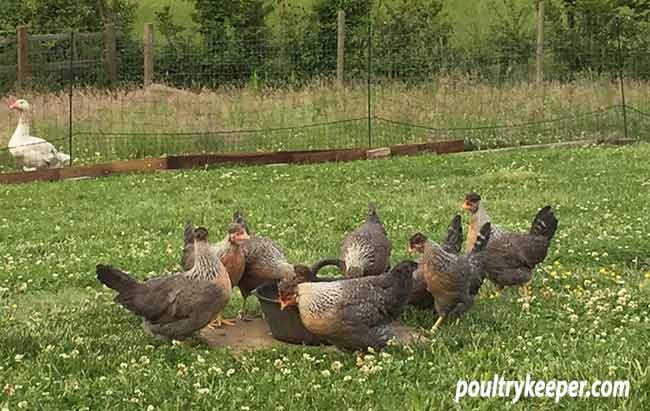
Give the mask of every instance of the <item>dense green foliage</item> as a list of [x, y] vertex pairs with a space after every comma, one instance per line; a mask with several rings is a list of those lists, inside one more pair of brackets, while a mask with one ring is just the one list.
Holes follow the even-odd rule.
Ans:
[[[0, 409], [95, 410], [371, 410], [600, 410], [641, 411], [650, 403], [650, 376], [648, 370], [650, 319], [650, 261], [648, 257], [647, 188], [650, 183], [649, 144], [616, 149], [571, 149], [396, 158], [387, 160], [286, 167], [232, 167], [117, 176], [91, 180], [0, 186], [0, 401]], [[115, 294], [95, 281], [94, 267], [98, 262], [115, 264], [140, 278], [178, 270], [185, 219], [207, 225], [214, 240], [222, 238], [235, 208], [242, 207], [254, 232], [273, 238], [285, 249], [291, 262], [311, 263], [325, 255], [336, 255], [341, 237], [362, 221], [367, 201], [375, 201], [393, 246], [392, 264], [406, 258], [408, 236], [419, 230], [440, 239], [467, 190], [480, 191], [495, 222], [510, 229], [525, 231], [539, 206], [552, 204], [560, 222], [548, 256], [532, 278], [530, 299], [523, 299], [511, 288], [498, 297], [489, 283], [483, 287], [473, 308], [457, 323], [444, 324], [435, 336], [409, 348], [389, 348], [386, 353], [366, 356], [315, 347], [286, 346], [236, 354], [223, 349], [211, 349], [194, 339], [192, 349], [161, 343], [149, 336], [135, 317], [112, 301]], [[512, 398], [469, 398], [453, 403], [457, 379], [491, 380], [496, 373], [507, 379], [532, 379], [630, 380], [629, 399], [563, 398], [556, 404], [552, 398], [526, 399], [513, 405]], [[408, 309], [402, 321], [426, 334], [436, 318], [427, 310]], [[228, 317], [237, 311], [241, 301], [236, 291], [226, 309]]]
[[116, 24], [123, 33], [130, 34], [135, 20], [136, 3], [130, 0], [37, 0], [26, 1], [22, 0], [4, 0], [0, 12], [0, 31], [15, 31], [16, 26], [21, 25], [27, 26], [31, 32], [40, 33], [49, 33], [67, 30], [88, 31], [98, 31], [103, 29], [104, 24], [112, 22]]
[[[480, 14], [460, 16], [458, 6], [439, 0], [336, 0], [293, 1], [289, 0], [237, 0], [229, 1], [187, 0], [182, 3], [192, 8], [192, 25], [175, 17], [179, 5], [162, 4], [155, 12], [158, 34], [155, 71], [157, 79], [176, 85], [217, 87], [227, 84], [291, 83], [333, 76], [336, 63], [336, 16], [339, 9], [346, 12], [346, 50], [345, 63], [347, 78], [361, 80], [367, 76], [368, 54], [368, 15], [372, 23], [373, 75], [378, 78], [389, 77], [418, 81], [439, 74], [470, 74], [499, 81], [509, 79], [529, 80], [535, 59], [537, 2], [517, 0], [490, 0], [479, 5], [467, 3], [468, 13]], [[617, 72], [621, 65], [633, 77], [647, 78], [650, 71], [650, 57], [646, 51], [650, 44], [650, 2], [646, 0], [546, 0], [546, 79], [572, 79], [585, 73], [607, 75]], [[124, 35], [118, 51], [127, 64], [121, 65], [121, 79], [126, 82], [140, 80], [142, 69], [140, 40], [128, 41], [136, 14], [136, 3], [130, 0], [119, 0], [115, 9], [106, 1], [35, 0], [30, 2], [7, 0], [7, 6], [0, 9], [0, 30], [13, 31], [16, 24], [28, 24], [33, 32], [50, 32], [73, 28], [79, 30], [99, 30], [104, 22], [116, 21]], [[11, 45], [0, 45], [0, 55], [16, 54]], [[60, 84], [60, 80], [45, 78], [40, 84]], [[87, 81], [101, 84], [100, 75]], [[4, 82], [9, 86], [14, 80], [7, 78]], [[57, 48], [67, 47], [62, 41]]]

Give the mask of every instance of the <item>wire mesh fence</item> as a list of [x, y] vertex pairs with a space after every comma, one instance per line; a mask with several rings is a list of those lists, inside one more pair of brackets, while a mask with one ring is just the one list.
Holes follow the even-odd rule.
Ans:
[[[236, 36], [221, 27], [203, 27], [195, 32], [173, 35], [150, 31], [141, 42], [108, 26], [103, 32], [53, 31], [45, 34], [23, 33], [0, 33], [0, 86], [5, 107], [16, 97], [30, 101], [30, 134], [44, 138], [61, 150], [72, 155], [74, 165], [166, 155], [370, 147], [464, 138], [467, 147], [475, 149], [586, 139], [604, 139], [628, 136], [647, 140], [650, 117], [649, 50], [625, 47], [615, 38], [598, 47], [599, 38], [573, 53], [559, 47], [545, 52], [543, 63], [544, 81], [538, 81], [536, 51], [533, 44], [518, 44], [489, 51], [455, 49], [443, 40], [444, 26], [435, 30], [411, 27], [400, 21], [364, 22], [343, 26], [335, 20], [331, 25], [302, 27], [283, 25], [280, 36], [264, 27], [251, 27]], [[2, 173], [20, 168], [8, 149], [18, 118], [18, 113], [0, 119], [0, 165]]]

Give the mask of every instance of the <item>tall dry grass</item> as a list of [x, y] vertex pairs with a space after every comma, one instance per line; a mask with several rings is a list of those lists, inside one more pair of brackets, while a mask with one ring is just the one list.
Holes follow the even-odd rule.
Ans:
[[[341, 91], [328, 82], [322, 81], [298, 88], [267, 89], [227, 88], [194, 92], [160, 85], [142, 89], [107, 92], [93, 89], [77, 89], [73, 91], [73, 136], [75, 157], [84, 162], [177, 153], [219, 151], [239, 151], [367, 146], [367, 89], [365, 84], [351, 84]], [[548, 82], [541, 85], [524, 82], [489, 83], [466, 77], [446, 77], [413, 84], [391, 81], [376, 82], [371, 91], [372, 111], [377, 118], [373, 123], [373, 146], [418, 141], [430, 138], [465, 138], [480, 147], [565, 140], [589, 136], [609, 137], [622, 135], [622, 115], [617, 107], [621, 102], [619, 83], [609, 80], [580, 79], [570, 82]], [[16, 96], [28, 99], [32, 105], [32, 134], [56, 141], [67, 150], [68, 120], [68, 94], [27, 95]], [[650, 113], [650, 82], [626, 81], [627, 103]], [[15, 127], [18, 116], [8, 113], [0, 118], [0, 145], [5, 146]], [[630, 129], [643, 138], [648, 119], [630, 115]], [[302, 126], [353, 119], [361, 120], [306, 128]], [[0, 101], [6, 107], [12, 98], [4, 97]], [[489, 128], [495, 124], [513, 128]], [[246, 131], [221, 133], [228, 130]], [[424, 126], [413, 127], [402, 123]]]

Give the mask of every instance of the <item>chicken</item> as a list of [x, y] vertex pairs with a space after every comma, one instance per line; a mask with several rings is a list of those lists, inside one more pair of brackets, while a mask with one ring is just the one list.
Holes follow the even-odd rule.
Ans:
[[97, 279], [106, 286], [117, 291], [116, 302], [143, 319], [143, 327], [153, 335], [164, 340], [182, 340], [208, 324], [217, 313], [221, 312], [228, 302], [231, 292], [230, 281], [224, 266], [219, 260], [208, 241], [208, 231], [200, 226], [194, 232], [194, 258], [196, 262], [191, 269], [175, 274], [140, 282], [116, 268], [100, 264], [96, 266]]
[[[238, 284], [243, 274], [245, 266], [245, 260], [241, 244], [250, 238], [246, 231], [245, 226], [239, 223], [232, 223], [229, 227], [228, 232], [222, 241], [213, 246], [214, 251], [226, 269], [228, 273], [232, 287]], [[183, 269], [187, 270], [191, 269], [194, 264], [194, 228], [190, 221], [185, 225], [184, 236], [184, 246], [182, 260]], [[223, 319], [221, 312], [216, 319], [208, 325], [211, 328], [218, 328], [224, 325], [234, 325], [233, 321]]]
[[[526, 296], [529, 294], [527, 284], [531, 280], [535, 267], [546, 259], [550, 242], [557, 229], [558, 221], [549, 205], [540, 210], [534, 218], [528, 233], [515, 233], [492, 225], [492, 237], [486, 249], [486, 267], [487, 277], [496, 285], [499, 290], [506, 286], [522, 286], [522, 294]], [[462, 207], [471, 214], [469, 225], [469, 233], [476, 232], [478, 226], [490, 221], [489, 215], [482, 204], [480, 195], [476, 193], [468, 193]], [[468, 238], [468, 246], [472, 245]]]
[[19, 112], [19, 122], [9, 142], [8, 147], [18, 166], [25, 171], [31, 171], [43, 168], [55, 168], [70, 164], [70, 155], [58, 151], [52, 144], [41, 138], [30, 135], [30, 130], [29, 117], [31, 108], [29, 104], [26, 100], [20, 99], [11, 104], [9, 108]]
[[[408, 262], [413, 271], [413, 284], [411, 293], [409, 297], [408, 303], [419, 308], [430, 308], [435, 306], [433, 297], [428, 290], [422, 269], [418, 266], [418, 262], [408, 260], [404, 263]], [[441, 246], [446, 251], [453, 254], [460, 253], [462, 245], [462, 230], [459, 219], [454, 219], [448, 228], [447, 236]], [[479, 289], [482, 282], [482, 276], [479, 284], [477, 279], [473, 284], [474, 288], [478, 285]], [[478, 292], [477, 288], [474, 294]]]
[[[248, 319], [246, 316], [246, 302], [248, 297], [254, 289], [266, 282], [292, 278], [295, 276], [293, 265], [290, 264], [278, 244], [272, 240], [268, 238], [251, 234], [249, 239], [242, 244], [242, 247], [245, 259], [245, 267], [244, 272], [238, 286], [241, 292], [243, 299], [239, 317], [243, 319]], [[239, 210], [233, 216], [234, 220], [238, 222], [248, 229], [243, 216]]]
[[[485, 255], [482, 251], [489, 241], [491, 227], [489, 222], [481, 228], [473, 249], [468, 255], [461, 255], [456, 252], [450, 252], [438, 244], [431, 242], [421, 233], [414, 234], [409, 241], [410, 251], [422, 253], [419, 267], [422, 271], [426, 282], [428, 291], [433, 295], [436, 311], [439, 316], [431, 331], [435, 332], [445, 318], [458, 318], [470, 309], [483, 280], [484, 262]], [[460, 215], [456, 215], [452, 221], [449, 229], [457, 232], [462, 236], [461, 220]]]
[[346, 236], [341, 243], [340, 250], [340, 259], [323, 259], [313, 267], [316, 274], [321, 268], [327, 265], [336, 265], [344, 272], [346, 277], [352, 278], [365, 276], [382, 274], [389, 269], [390, 263], [391, 245], [384, 227], [377, 214], [375, 205], [371, 202], [368, 206], [368, 213], [364, 223]]
[[291, 305], [297, 305], [302, 323], [312, 333], [344, 350], [365, 350], [369, 347], [381, 350], [395, 335], [391, 322], [398, 318], [404, 310], [412, 284], [412, 272], [407, 264], [399, 264], [389, 272], [375, 276], [343, 279], [330, 282], [306, 282], [293, 284], [293, 288], [283, 288], [279, 295], [282, 310]]

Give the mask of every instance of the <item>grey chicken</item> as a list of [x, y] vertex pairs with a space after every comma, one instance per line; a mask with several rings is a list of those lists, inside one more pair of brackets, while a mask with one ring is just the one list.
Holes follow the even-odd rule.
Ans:
[[314, 265], [315, 274], [323, 267], [327, 265], [336, 265], [344, 272], [346, 277], [353, 278], [365, 276], [382, 274], [389, 269], [390, 263], [391, 245], [384, 227], [376, 212], [376, 207], [373, 203], [369, 203], [367, 216], [363, 224], [345, 236], [340, 245], [340, 259], [324, 259]]
[[116, 268], [100, 264], [96, 266], [97, 279], [106, 286], [117, 291], [116, 302], [143, 319], [143, 327], [155, 336], [164, 340], [176, 339], [181, 340], [207, 325], [217, 313], [221, 312], [228, 302], [231, 291], [230, 280], [224, 267], [214, 252], [208, 241], [208, 231], [200, 226], [194, 232], [194, 257], [195, 263], [190, 270], [141, 282]]
[[233, 216], [234, 221], [242, 224], [250, 235], [249, 239], [243, 242], [242, 247], [245, 259], [245, 268], [241, 279], [238, 285], [243, 298], [240, 314], [240, 318], [246, 319], [246, 301], [249, 295], [259, 286], [269, 281], [276, 281], [293, 278], [295, 274], [293, 265], [289, 263], [284, 253], [276, 242], [268, 238], [251, 234], [241, 212], [237, 211]]
[[[237, 285], [242, 277], [245, 267], [245, 259], [242, 246], [243, 242], [250, 238], [247, 232], [247, 228], [242, 224], [235, 222], [229, 225], [228, 231], [224, 239], [212, 247], [214, 251], [228, 272], [232, 288]], [[184, 233], [184, 244], [182, 260], [183, 269], [188, 270], [192, 268], [194, 264], [194, 228], [191, 222], [188, 221], [185, 226]], [[234, 325], [233, 320], [229, 320], [223, 319], [221, 312], [216, 319], [207, 326], [211, 328], [218, 328], [224, 325]]]
[[[408, 263], [413, 272], [413, 284], [408, 303], [419, 308], [430, 308], [435, 306], [433, 297], [428, 290], [422, 269], [418, 266], [418, 262], [407, 260], [403, 263]], [[459, 254], [462, 246], [462, 229], [460, 226], [460, 219], [455, 218], [448, 227], [447, 235], [441, 246], [445, 251], [455, 254]], [[473, 292], [477, 285], [479, 289], [482, 282], [482, 276], [479, 283], [478, 278], [473, 284]], [[479, 291], [476, 289], [474, 293], [475, 294]]]
[[401, 315], [406, 304], [412, 283], [412, 272], [407, 264], [399, 264], [389, 272], [375, 276], [345, 279], [329, 282], [305, 282], [293, 285], [293, 289], [284, 289], [279, 292], [281, 308], [297, 304], [302, 323], [312, 333], [328, 341], [342, 350], [365, 350], [369, 347], [381, 350], [396, 333], [390, 323]]
[[[492, 237], [486, 249], [486, 267], [487, 277], [496, 285], [499, 290], [506, 286], [522, 286], [522, 294], [528, 295], [527, 283], [531, 280], [535, 267], [546, 259], [550, 242], [557, 229], [558, 221], [549, 205], [540, 210], [534, 218], [528, 233], [516, 233], [492, 226]], [[490, 221], [490, 217], [482, 204], [480, 195], [476, 193], [467, 193], [462, 207], [471, 214], [469, 225], [470, 234], [476, 232], [478, 226]], [[472, 246], [471, 238], [468, 238], [468, 246]]]
[[[461, 255], [456, 252], [450, 252], [438, 244], [431, 242], [421, 233], [414, 234], [409, 241], [411, 251], [422, 253], [419, 267], [422, 271], [429, 291], [433, 295], [436, 311], [439, 316], [431, 331], [437, 330], [444, 318], [458, 318], [471, 308], [483, 280], [484, 264], [485, 255], [482, 251], [489, 242], [491, 228], [488, 222], [481, 228], [473, 249], [468, 255]], [[461, 221], [460, 215], [456, 215], [450, 224], [450, 228], [462, 234]]]

